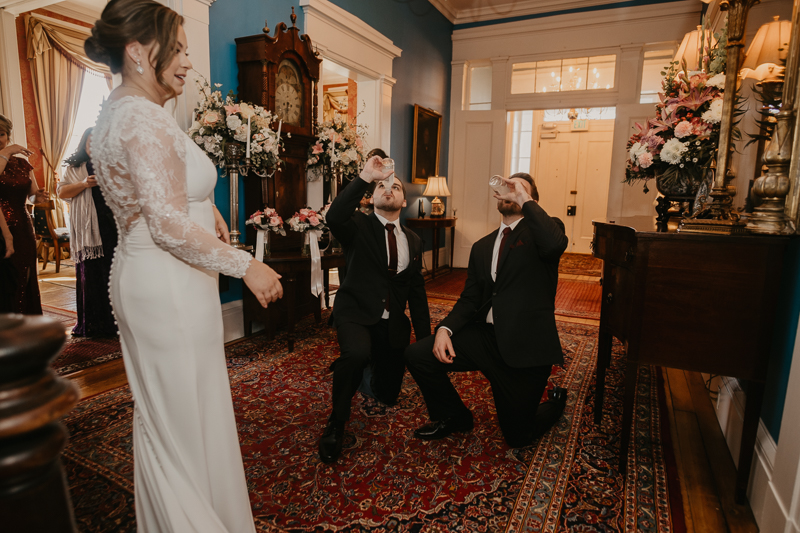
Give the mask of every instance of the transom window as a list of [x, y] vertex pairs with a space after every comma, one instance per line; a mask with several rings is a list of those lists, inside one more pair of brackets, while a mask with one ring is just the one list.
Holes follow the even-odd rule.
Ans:
[[512, 67], [511, 88], [511, 94], [542, 93], [610, 89], [614, 87], [616, 55], [597, 56], [519, 63], [514, 63]]

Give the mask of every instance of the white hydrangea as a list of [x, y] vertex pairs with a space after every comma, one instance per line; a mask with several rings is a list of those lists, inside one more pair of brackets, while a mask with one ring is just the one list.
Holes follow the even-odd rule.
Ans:
[[235, 130], [234, 139], [240, 142], [247, 142], [248, 136], [248, 130], [247, 125], [241, 125]]
[[229, 129], [233, 130], [237, 130], [241, 127], [242, 123], [238, 115], [229, 115], [226, 120], [226, 123]]
[[711, 86], [715, 87], [719, 89], [724, 89], [725, 83], [725, 73], [719, 73], [707, 80], [706, 86]]
[[676, 138], [672, 138], [666, 142], [662, 148], [660, 155], [661, 159], [672, 165], [679, 164], [682, 158], [682, 154], [688, 150], [688, 143], [682, 142]]
[[717, 98], [712, 101], [709, 109], [703, 113], [701, 119], [710, 124], [716, 124], [720, 122], [722, 117], [723, 99], [721, 98]]
[[631, 147], [629, 154], [629, 158], [632, 163], [637, 164], [639, 156], [646, 152], [647, 150], [646, 146], [643, 145], [639, 142], [635, 142]]

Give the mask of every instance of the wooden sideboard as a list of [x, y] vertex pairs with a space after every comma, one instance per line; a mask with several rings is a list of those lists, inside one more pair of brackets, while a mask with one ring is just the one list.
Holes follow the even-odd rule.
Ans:
[[602, 282], [603, 290], [598, 345], [597, 381], [595, 408], [595, 424], [601, 422], [606, 370], [610, 364], [612, 337], [617, 337], [626, 347], [625, 385], [619, 470], [625, 469], [632, 422], [634, 395], [639, 365], [653, 365], [734, 377], [747, 381], [747, 396], [735, 494], [738, 503], [745, 502], [768, 365], [784, 253], [789, 241], [787, 237], [706, 235], [655, 231], [654, 217], [629, 217], [607, 222], [594, 222], [593, 254], [604, 261]]
[[409, 228], [422, 230], [427, 229], [432, 229], [432, 258], [431, 279], [435, 278], [438, 265], [439, 241], [439, 230], [445, 228], [450, 228], [451, 240], [451, 245], [449, 270], [452, 274], [453, 267], [455, 227], [457, 219], [456, 217], [432, 217], [428, 218], [408, 218], [403, 222]]

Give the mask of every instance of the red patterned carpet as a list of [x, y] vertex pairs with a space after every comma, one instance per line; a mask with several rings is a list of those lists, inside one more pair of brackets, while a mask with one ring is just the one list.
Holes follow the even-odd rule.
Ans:
[[[592, 419], [597, 328], [590, 326], [558, 322], [567, 361], [550, 379], [570, 389], [565, 416], [546, 436], [520, 451], [507, 448], [497, 427], [488, 384], [479, 373], [460, 374], [453, 379], [475, 416], [476, 429], [468, 436], [458, 435], [434, 443], [414, 440], [410, 432], [428, 419], [418, 388], [407, 375], [399, 404], [388, 409], [357, 395], [342, 458], [336, 466], [322, 465], [316, 456], [317, 440], [325, 424], [330, 398], [330, 364], [339, 353], [334, 331], [323, 324], [302, 323], [295, 353], [288, 354], [281, 336], [271, 343], [257, 337], [227, 348], [229, 372], [253, 509], [259, 532], [389, 531], [436, 532], [642, 531], [663, 533], [683, 530], [679, 495], [670, 494], [666, 476], [669, 429], [660, 418], [658, 373], [644, 367], [639, 376], [634, 437], [626, 482], [616, 471], [622, 400], [617, 392], [624, 368], [621, 346], [615, 345], [602, 426], [594, 426]], [[66, 418], [71, 440], [63, 456], [80, 531], [84, 532], [135, 532], [132, 481], [131, 395], [127, 386], [85, 400]], [[443, 318], [450, 306], [432, 303], [433, 321]]]
[[555, 302], [555, 313], [559, 315], [582, 318], [586, 318], [599, 319], [602, 293], [602, 285], [598, 282], [572, 281], [573, 280], [559, 279]]

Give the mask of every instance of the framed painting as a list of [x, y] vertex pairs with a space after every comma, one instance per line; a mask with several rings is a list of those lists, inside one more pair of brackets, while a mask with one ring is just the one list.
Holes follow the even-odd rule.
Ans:
[[427, 184], [428, 178], [438, 175], [442, 119], [442, 115], [434, 111], [415, 104], [414, 109], [414, 119], [412, 153], [412, 176], [411, 182], [415, 184]]

